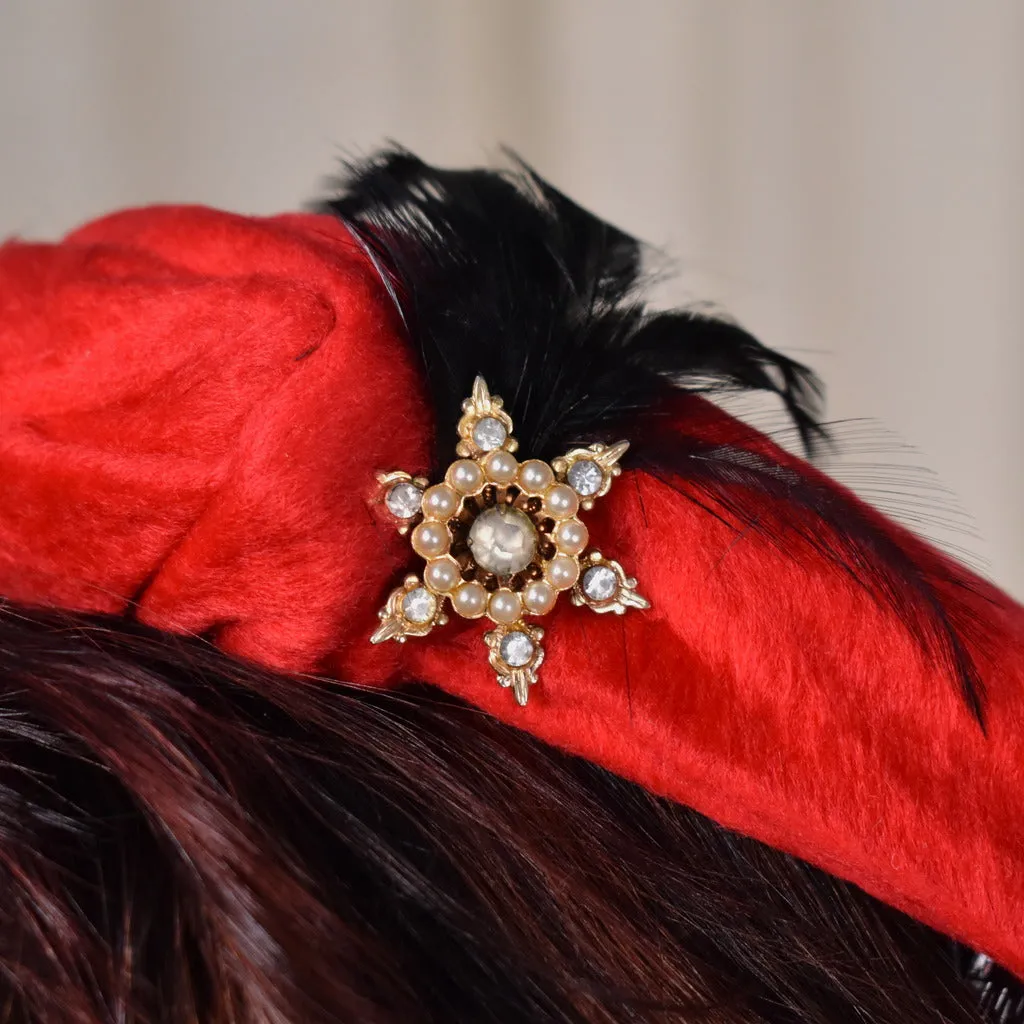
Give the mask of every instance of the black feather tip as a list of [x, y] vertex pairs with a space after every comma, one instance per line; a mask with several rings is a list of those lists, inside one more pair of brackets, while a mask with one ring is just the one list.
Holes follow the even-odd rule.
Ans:
[[778, 397], [811, 457], [829, 438], [819, 419], [822, 386], [809, 368], [765, 346], [734, 322], [695, 311], [651, 311], [642, 300], [642, 244], [581, 208], [516, 159], [510, 169], [456, 171], [433, 168], [405, 150], [391, 149], [363, 164], [348, 168], [332, 196], [314, 207], [342, 219], [378, 265], [422, 360], [437, 419], [437, 467], [445, 465], [463, 402], [478, 374], [504, 399], [524, 451], [548, 459], [579, 443], [630, 437], [632, 464], [669, 483], [741, 531], [757, 530], [786, 550], [805, 543], [825, 554], [898, 614], [926, 651], [948, 671], [978, 722], [983, 723], [983, 687], [963, 635], [977, 625], [968, 608], [950, 598], [950, 588], [970, 587], [969, 578], [938, 557], [921, 564], [851, 498], [797, 468], [739, 446], [676, 438], [671, 444], [652, 425], [669, 400], [684, 392], [712, 395], [733, 391], [760, 391]]

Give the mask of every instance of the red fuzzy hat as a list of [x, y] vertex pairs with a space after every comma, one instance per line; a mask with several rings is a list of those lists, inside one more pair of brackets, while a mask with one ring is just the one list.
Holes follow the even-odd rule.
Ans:
[[[424, 680], [546, 740], [841, 877], [1024, 975], [1024, 613], [1016, 603], [701, 397], [709, 389], [757, 388], [778, 394], [810, 447], [822, 440], [813, 418], [814, 378], [729, 323], [693, 313], [652, 314], [634, 297], [640, 254], [635, 242], [577, 208], [529, 173], [441, 172], [394, 153], [356, 174], [340, 197], [315, 214], [253, 219], [183, 206], [127, 211], [87, 225], [53, 246], [11, 242], [0, 248], [0, 594], [15, 602], [132, 616], [162, 630], [203, 635], [231, 654], [279, 669], [385, 686]], [[491, 647], [480, 622], [441, 622], [459, 602], [466, 616], [488, 613]], [[461, 456], [445, 487], [420, 495]], [[420, 553], [445, 566], [422, 578]]]

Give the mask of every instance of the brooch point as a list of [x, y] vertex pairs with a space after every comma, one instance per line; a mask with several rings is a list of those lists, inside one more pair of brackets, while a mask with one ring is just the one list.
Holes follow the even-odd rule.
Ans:
[[423, 584], [417, 576], [409, 575], [400, 587], [393, 590], [379, 616], [381, 623], [370, 637], [371, 643], [377, 644], [392, 639], [402, 643], [410, 636], [424, 636], [437, 625], [443, 625], [448, 621], [438, 596]]
[[521, 621], [509, 626], [499, 627], [484, 634], [484, 639], [490, 650], [489, 661], [496, 674], [499, 685], [512, 689], [514, 697], [520, 706], [525, 706], [528, 700], [529, 688], [537, 682], [537, 671], [545, 658], [541, 642], [545, 632], [542, 628], [528, 625]]
[[633, 577], [628, 576], [618, 562], [607, 559], [598, 551], [593, 551], [587, 556], [578, 584], [574, 587], [571, 598], [574, 605], [589, 607], [598, 614], [612, 612], [622, 615], [629, 608], [644, 610], [650, 607], [650, 602], [636, 591], [638, 581]]

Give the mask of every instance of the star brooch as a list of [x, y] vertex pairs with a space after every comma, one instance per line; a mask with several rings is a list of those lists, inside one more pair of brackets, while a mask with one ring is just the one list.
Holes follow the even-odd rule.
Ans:
[[381, 623], [370, 639], [374, 643], [423, 636], [448, 621], [447, 607], [467, 620], [486, 617], [495, 625], [484, 637], [499, 684], [511, 688], [518, 704], [525, 705], [543, 658], [542, 629], [526, 620], [549, 614], [561, 593], [568, 591], [574, 604], [601, 613], [649, 608], [649, 602], [636, 591], [637, 581], [596, 550], [588, 550], [589, 534], [579, 515], [610, 490], [629, 442], [574, 448], [550, 464], [534, 459], [518, 463], [512, 421], [499, 397], [491, 395], [484, 380], [477, 376], [458, 425], [457, 459], [447, 469], [444, 482], [429, 486], [427, 479], [399, 471], [380, 474], [385, 504], [402, 534], [411, 533], [411, 547], [426, 563], [421, 576], [409, 575], [390, 595], [379, 615]]

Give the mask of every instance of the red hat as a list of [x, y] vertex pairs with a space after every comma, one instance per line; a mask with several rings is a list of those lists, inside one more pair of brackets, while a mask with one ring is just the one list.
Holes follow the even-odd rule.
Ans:
[[[865, 505], [834, 482], [707, 401], [706, 391], [755, 388], [778, 394], [810, 448], [824, 440], [813, 416], [815, 381], [805, 369], [760, 345], [736, 325], [693, 312], [652, 313], [636, 297], [640, 252], [635, 241], [585, 213], [528, 172], [439, 172], [400, 152], [364, 168], [321, 213], [255, 219], [184, 206], [126, 211], [89, 224], [53, 246], [8, 242], [0, 252], [0, 594], [14, 602], [133, 616], [159, 629], [205, 636], [233, 655], [293, 673], [318, 673], [382, 687], [423, 680], [733, 828], [830, 871], [1024, 975], [1024, 739], [1024, 612], [1013, 600]], [[453, 558], [462, 584], [479, 584], [498, 640], [519, 624], [544, 655], [543, 669], [512, 686], [525, 707], [494, 681], [516, 661], [481, 645], [482, 623], [440, 622], [455, 603], [449, 584], [429, 586], [429, 633], [387, 601], [430, 548], [419, 520], [449, 524], [440, 558]], [[610, 616], [575, 576], [536, 636], [524, 587], [549, 580], [565, 516], [547, 490], [486, 475], [493, 452], [508, 454], [514, 475], [529, 458], [554, 468], [545, 486], [569, 486], [572, 461], [596, 461], [603, 473], [564, 498], [585, 528], [577, 566], [625, 566], [611, 585], [630, 613]], [[522, 509], [553, 554], [493, 582], [467, 532], [490, 505], [507, 528], [508, 509]], [[485, 474], [449, 520], [385, 497], [396, 483], [438, 482], [459, 455]], [[472, 432], [488, 416], [499, 424], [496, 446]], [[389, 618], [402, 625], [383, 632], [410, 642], [370, 645]], [[498, 612], [497, 590], [513, 592], [515, 619]]]

